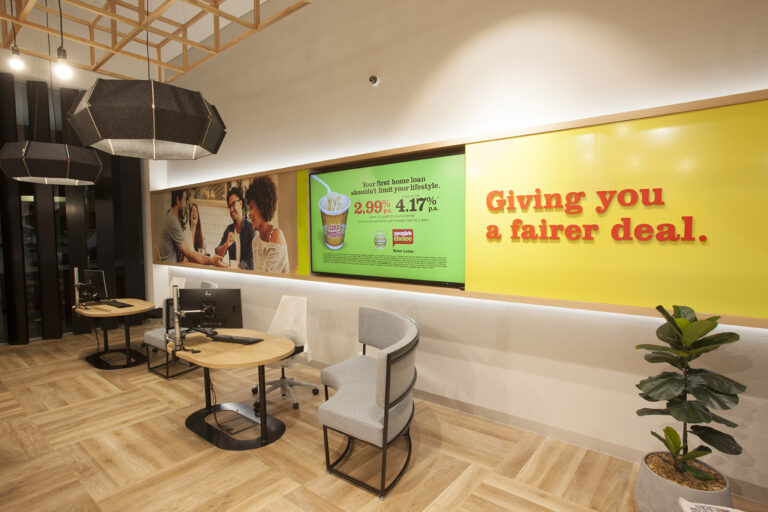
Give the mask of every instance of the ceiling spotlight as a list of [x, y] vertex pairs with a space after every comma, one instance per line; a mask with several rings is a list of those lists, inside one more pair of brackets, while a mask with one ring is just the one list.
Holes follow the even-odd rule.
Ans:
[[18, 47], [14, 44], [11, 49], [12, 51], [12, 55], [9, 62], [10, 67], [14, 70], [19, 71], [24, 69], [24, 63], [20, 56], [20, 52]]
[[58, 60], [54, 68], [57, 77], [63, 80], [67, 80], [71, 78], [73, 73], [71, 68], [67, 62], [67, 56], [66, 51], [63, 47], [59, 47], [57, 51]]

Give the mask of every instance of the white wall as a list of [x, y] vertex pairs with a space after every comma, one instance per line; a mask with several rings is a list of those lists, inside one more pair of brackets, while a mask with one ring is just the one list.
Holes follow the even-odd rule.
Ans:
[[[161, 186], [173, 186], [420, 143], [499, 132], [523, 127], [768, 88], [768, 2], [707, 0], [593, 1], [320, 0], [213, 60], [179, 81], [179, 85], [201, 90], [221, 113], [229, 131], [219, 154], [193, 162], [169, 162]], [[155, 293], [167, 286], [168, 277], [184, 276], [192, 286], [202, 278], [245, 289], [247, 325], [264, 329], [282, 293], [308, 295], [312, 349], [314, 359], [328, 364], [355, 354], [356, 309], [361, 303], [406, 312], [420, 323], [423, 335], [418, 357], [419, 391], [468, 404], [520, 426], [638, 461], [640, 452], [660, 447], [647, 431], [665, 424], [655, 418], [636, 418], [634, 410], [645, 405], [636, 395], [634, 383], [660, 369], [644, 362], [634, 344], [653, 341], [658, 319], [262, 277], [155, 266]], [[734, 433], [746, 450], [738, 458], [714, 454], [708, 460], [736, 480], [736, 492], [768, 503], [768, 380], [768, 329], [727, 328], [741, 333], [742, 341], [701, 359], [702, 363], [750, 386], [739, 407], [726, 415], [742, 425]], [[375, 72], [383, 78], [380, 87], [372, 88], [366, 79]]]

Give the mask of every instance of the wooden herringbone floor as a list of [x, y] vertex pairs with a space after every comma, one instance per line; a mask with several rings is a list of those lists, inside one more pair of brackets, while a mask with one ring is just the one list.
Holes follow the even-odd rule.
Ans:
[[[385, 501], [325, 473], [322, 434], [315, 417], [323, 395], [313, 396], [306, 387], [298, 390], [301, 408], [294, 412], [289, 401], [270, 394], [270, 413], [285, 421], [288, 429], [282, 439], [266, 448], [242, 452], [220, 451], [184, 428], [185, 417], [203, 405], [202, 371], [196, 371], [168, 382], [147, 372], [145, 367], [101, 372], [81, 359], [96, 349], [93, 335], [68, 336], [60, 340], [35, 341], [25, 346], [0, 346], [0, 510], [41, 511], [263, 510], [290, 511], [444, 510], [575, 511], [634, 511], [631, 494], [638, 465], [418, 400], [413, 428], [414, 454], [405, 476]], [[257, 370], [212, 370], [218, 401], [252, 402], [251, 387], [257, 381]], [[354, 452], [362, 477], [373, 476], [380, 463], [364, 449]], [[301, 380], [319, 383], [319, 370], [297, 366], [290, 373]], [[750, 512], [764, 511], [768, 508], [739, 499], [736, 505]], [[134, 347], [138, 349], [142, 331], [155, 325], [133, 328]], [[110, 345], [118, 348], [123, 340], [120, 331], [112, 331]], [[267, 378], [276, 378], [277, 371], [268, 369]], [[400, 448], [392, 465], [405, 455]]]

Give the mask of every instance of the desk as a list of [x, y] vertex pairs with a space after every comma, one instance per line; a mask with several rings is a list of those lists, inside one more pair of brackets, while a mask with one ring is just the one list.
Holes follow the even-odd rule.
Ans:
[[[143, 354], [130, 348], [130, 341], [129, 324], [126, 317], [142, 314], [155, 308], [154, 304], [140, 299], [122, 298], [117, 300], [131, 305], [130, 307], [118, 308], [102, 303], [97, 303], [74, 308], [74, 312], [81, 316], [96, 319], [102, 319], [123, 317], [125, 326], [125, 348], [109, 350], [108, 341], [108, 330], [103, 326], [104, 350], [89, 355], [84, 359], [97, 368], [105, 370], [110, 370], [131, 367], [144, 363], [146, 359]], [[101, 358], [105, 353], [125, 352], [125, 364], [106, 361]]]
[[[177, 357], [203, 367], [206, 404], [204, 408], [193, 413], [186, 420], [186, 427], [221, 449], [230, 450], [243, 450], [257, 448], [272, 443], [281, 437], [285, 430], [284, 422], [267, 415], [266, 393], [259, 393], [260, 404], [258, 416], [251, 405], [236, 403], [211, 404], [211, 392], [210, 369], [244, 368], [258, 366], [259, 390], [265, 390], [265, 372], [264, 365], [281, 360], [294, 353], [294, 343], [288, 339], [248, 329], [217, 329], [218, 333], [235, 336], [264, 338], [263, 341], [250, 345], [244, 345], [221, 342], [214, 342], [201, 333], [188, 333], [184, 340], [184, 348], [199, 351], [199, 354], [187, 350], [175, 352]], [[204, 421], [209, 414], [221, 411], [232, 411], [260, 426], [260, 437], [256, 439], [237, 439]], [[169, 343], [168, 351], [172, 351], [173, 344]]]

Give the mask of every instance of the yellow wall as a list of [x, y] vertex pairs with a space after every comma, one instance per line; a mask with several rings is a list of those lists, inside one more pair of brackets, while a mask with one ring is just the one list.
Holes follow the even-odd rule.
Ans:
[[[768, 317], [768, 216], [764, 211], [768, 196], [768, 100], [685, 113], [467, 145], [466, 289], [472, 291], [637, 306], [684, 304], [701, 311], [764, 318]], [[511, 190], [517, 196], [535, 194], [538, 188], [542, 195], [560, 193], [565, 204], [568, 192], [584, 193], [578, 202], [584, 211], [567, 213], [561, 208], [523, 209], [516, 197], [514, 211], [492, 211], [499, 207], [499, 196], [490, 193], [501, 190], [506, 203]], [[652, 237], [649, 241], [613, 239], [612, 228], [629, 217], [633, 236]], [[605, 212], [597, 213], [602, 204], [598, 191], [618, 192]], [[640, 189], [647, 189], [652, 203], [660, 192], [662, 204], [642, 205]], [[531, 234], [540, 235], [542, 220], [547, 220], [547, 239], [532, 239]], [[617, 198], [631, 203], [632, 191], [638, 191], [637, 204], [622, 207]], [[490, 225], [499, 226], [498, 238], [488, 238]], [[556, 229], [559, 240], [552, 239], [552, 224], [564, 226]], [[685, 225], [689, 223], [692, 241], [685, 240]], [[512, 223], [518, 224], [517, 239], [513, 240]], [[651, 225], [638, 233], [633, 232], [639, 224]], [[672, 241], [672, 228], [680, 240]], [[597, 225], [588, 232], [583, 226]]]

